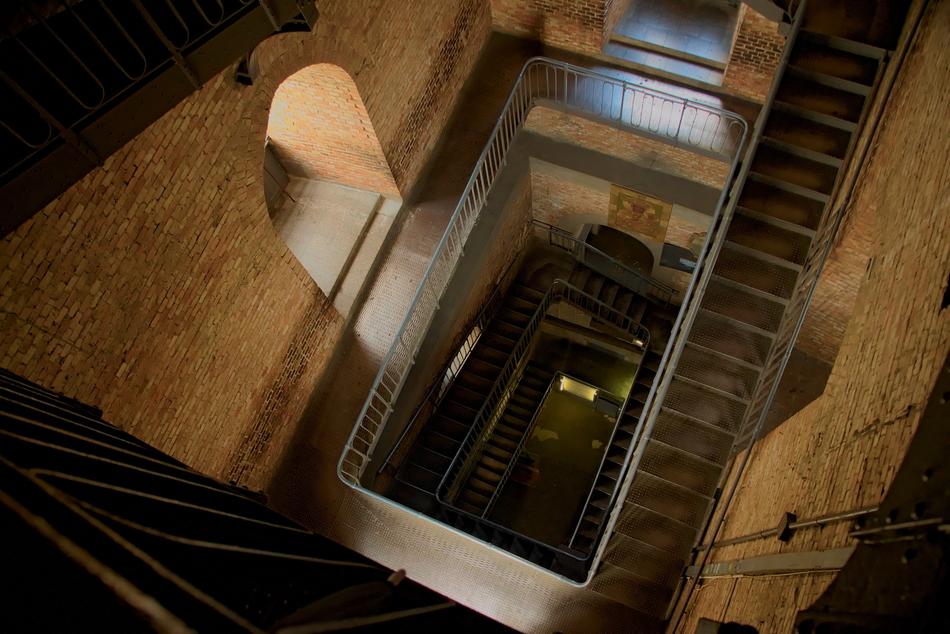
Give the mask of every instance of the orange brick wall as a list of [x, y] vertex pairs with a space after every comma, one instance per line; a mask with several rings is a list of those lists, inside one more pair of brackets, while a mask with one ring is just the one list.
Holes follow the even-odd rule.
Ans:
[[874, 206], [869, 205], [855, 210], [842, 230], [841, 238], [832, 250], [821, 274], [807, 314], [796, 343], [798, 349], [820, 360], [833, 363], [839, 350], [856, 302], [860, 287], [865, 279], [873, 248], [875, 216], [877, 212]]
[[274, 97], [270, 112], [267, 133], [285, 168], [291, 175], [322, 179], [398, 197], [399, 193], [383, 151], [356, 85], [344, 69], [330, 64], [316, 64], [297, 71], [280, 85]]
[[274, 232], [264, 204], [262, 174], [263, 148], [269, 108], [278, 85], [294, 72], [316, 63], [336, 64], [353, 77], [400, 191], [411, 187], [436, 142], [490, 27], [488, 6], [477, 0], [430, 0], [423, 2], [320, 0], [317, 32], [275, 36], [258, 47], [260, 74], [252, 87], [237, 86], [228, 70], [204, 86], [0, 243], [0, 365], [41, 384], [102, 408], [107, 419], [206, 473], [264, 487], [325, 365], [342, 325], [339, 317]]
[[622, 131], [617, 128], [566, 113], [560, 110], [539, 105], [531, 111], [526, 122], [526, 129], [560, 141], [572, 143], [654, 169], [693, 180], [717, 188], [723, 187], [730, 165], [647, 137]]
[[[783, 511], [792, 511], [802, 518], [878, 504], [887, 490], [915, 430], [938, 371], [950, 348], [950, 309], [940, 307], [950, 273], [950, 203], [945, 194], [950, 184], [945, 158], [950, 154], [950, 122], [945, 115], [950, 76], [945, 71], [950, 61], [944, 25], [950, 21], [950, 2], [930, 3], [917, 40], [899, 77], [866, 169], [860, 178], [854, 203], [856, 215], [870, 213], [874, 219], [871, 234], [873, 265], [859, 292], [825, 393], [766, 437], [756, 446], [721, 538], [726, 538], [774, 527]], [[769, 632], [791, 631], [796, 610], [807, 607], [833, 578], [833, 573], [768, 579], [710, 580], [695, 597], [682, 632], [692, 632], [699, 617], [739, 620]], [[823, 528], [800, 530], [786, 545], [771, 538], [714, 550], [716, 560], [729, 560], [773, 552], [821, 549], [849, 544], [847, 522]]]
[[609, 6], [623, 0], [491, 0], [492, 24], [497, 30], [537, 40], [552, 46], [585, 53], [600, 53], [604, 39]]
[[741, 13], [739, 25], [723, 81], [723, 86], [739, 94], [760, 102], [764, 101], [781, 58], [785, 44], [785, 37], [779, 33], [777, 23], [770, 21], [743, 3], [740, 9]]

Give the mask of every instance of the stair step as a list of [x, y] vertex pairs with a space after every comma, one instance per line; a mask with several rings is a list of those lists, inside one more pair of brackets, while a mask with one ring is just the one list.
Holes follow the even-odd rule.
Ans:
[[467, 369], [467, 361], [466, 365], [453, 383], [461, 384], [471, 389], [486, 395], [494, 385], [494, 381]]
[[834, 156], [813, 150], [809, 148], [798, 145], [799, 139], [794, 139], [794, 142], [778, 138], [774, 138], [763, 132], [763, 136], [760, 142], [760, 146], [773, 149], [786, 155], [792, 156], [824, 166], [824, 169], [833, 168], [836, 170], [842, 166], [843, 160]]
[[[499, 334], [505, 338], [516, 342], [520, 339], [524, 331], [524, 327], [505, 320], [496, 319], [492, 324], [491, 329], [493, 333]], [[502, 363], [509, 358], [512, 347], [508, 345], [504, 345], [503, 347], [495, 348], [494, 353], [489, 355], [490, 358]]]
[[722, 470], [722, 466], [708, 461], [689, 452], [684, 451], [673, 445], [667, 444], [656, 439], [650, 439], [642, 457], [639, 469], [704, 495], [711, 497], [716, 490]]
[[694, 491], [645, 472], [638, 470], [633, 483], [627, 496], [627, 501], [647, 508], [697, 529], [701, 527], [712, 498], [702, 495]]
[[451, 462], [451, 457], [446, 457], [419, 444], [419, 446], [414, 447], [409, 461], [441, 475], [444, 475]]
[[610, 35], [610, 40], [625, 44], [629, 46], [657, 53], [668, 57], [680, 59], [684, 61], [725, 72], [727, 64], [725, 62], [696, 55], [680, 50], [667, 47], [660, 44], [630, 37], [615, 32]]
[[470, 426], [462, 423], [442, 412], [440, 407], [440, 410], [433, 419], [432, 427], [439, 433], [460, 443], [468, 433]]
[[[628, 607], [658, 619], [664, 618], [673, 593], [673, 588], [658, 585], [640, 577], [629, 571], [606, 562], [602, 562], [596, 574], [589, 585], [590, 590], [607, 597]], [[630, 631], [642, 631], [638, 628]], [[660, 627], [655, 631], [661, 631]]]
[[820, 194], [831, 195], [837, 174], [837, 168], [823, 163], [805, 158], [788, 152], [778, 145], [765, 143], [760, 145], [757, 150], [751, 168], [753, 173], [762, 175]]
[[773, 335], [727, 317], [701, 308], [687, 337], [691, 342], [761, 367], [765, 362], [771, 346]]
[[[807, 67], [800, 66], [790, 63], [786, 70], [786, 75], [799, 78], [810, 82], [841, 91], [865, 97], [869, 95], [871, 91], [871, 86], [848, 80], [840, 77]], [[830, 68], [827, 70], [834, 70]]]
[[687, 381], [680, 377], [674, 377], [670, 385], [663, 405], [668, 408], [729, 431], [735, 433], [741, 424], [747, 408], [745, 403], [721, 396], [709, 390]]
[[466, 489], [461, 492], [459, 496], [459, 501], [466, 503], [470, 505], [479, 511], [483, 510], [490, 500], [490, 496], [484, 495], [475, 491], [470, 489]]
[[799, 107], [809, 111], [855, 124], [859, 121], [865, 100], [863, 96], [821, 84], [793, 73], [787, 73], [783, 76], [776, 95], [777, 101]]
[[736, 214], [750, 219], [763, 224], [769, 224], [782, 231], [788, 233], [797, 234], [810, 240], [814, 238], [816, 231], [810, 228], [767, 213], [744, 207], [740, 205], [736, 207]]
[[684, 569], [685, 561], [664, 550], [656, 548], [651, 545], [620, 533], [614, 533], [609, 540], [602, 560], [612, 565], [625, 569], [660, 586], [674, 588]]
[[809, 37], [807, 34], [799, 37], [789, 59], [789, 64], [793, 67], [818, 73], [869, 88], [875, 83], [880, 59], [856, 53], [833, 46], [828, 43]]
[[721, 428], [679, 415], [667, 409], [661, 409], [654, 427], [652, 438], [656, 440], [676, 447], [715, 464], [724, 465], [728, 457], [734, 438], [729, 432]]
[[853, 133], [857, 128], [857, 123], [821, 112], [810, 109], [795, 102], [786, 102], [777, 100], [773, 102], [773, 112], [777, 111], [805, 119], [810, 120], [823, 125], [836, 128], [849, 133]]
[[398, 478], [402, 481], [430, 493], [434, 493], [442, 479], [443, 474], [438, 473], [412, 462], [406, 462], [400, 470]]
[[881, 60], [888, 54], [886, 49], [853, 39], [821, 33], [805, 29], [801, 29], [798, 36], [798, 42], [810, 45], [815, 45], [848, 53], [874, 60]]
[[480, 464], [475, 466], [472, 473], [481, 480], [496, 485], [500, 482], [502, 474]]
[[455, 421], [462, 423], [466, 422], [470, 423], [475, 420], [479, 412], [478, 408], [460, 402], [452, 398], [448, 397], [443, 402], [440, 409], [445, 415]]
[[733, 251], [731, 243], [725, 243], [721, 250], [714, 269], [715, 275], [785, 300], [790, 298], [795, 288], [799, 272], [755, 258], [750, 258], [746, 254]]
[[623, 42], [611, 40], [603, 48], [603, 52], [607, 55], [622, 60], [633, 68], [640, 69], [650, 69], [663, 76], [676, 77], [684, 77], [691, 80], [717, 86], [721, 84], [725, 71], [715, 68], [711, 68], [705, 63], [701, 64], [690, 61], [654, 50], [649, 50]]
[[676, 368], [676, 374], [708, 385], [746, 400], [750, 399], [759, 377], [759, 371], [749, 364], [687, 342]]
[[797, 148], [799, 152], [805, 151], [807, 157], [839, 168], [850, 144], [851, 132], [827, 125], [780, 110], [773, 110], [769, 115], [763, 130], [763, 138], [770, 143], [783, 143], [789, 148]]
[[503, 472], [507, 469], [509, 462], [495, 458], [485, 452], [483, 452], [479, 459], [478, 466], [486, 468], [494, 471]]
[[749, 403], [749, 399], [737, 396], [728, 391], [724, 390], [700, 380], [692, 379], [681, 373], [677, 368], [677, 373], [674, 380], [687, 384], [704, 391], [714, 396], [739, 403], [747, 406]]
[[447, 398], [449, 398], [474, 409], [478, 410], [484, 402], [485, 398], [484, 394], [469, 387], [457, 381], [452, 387]]
[[604, 276], [595, 273], [588, 278], [582, 290], [586, 293], [594, 297], [598, 297], [603, 287], [607, 280]]
[[891, 48], [895, 45], [907, 11], [908, 2], [872, 2], [855, 0], [847, 2], [818, 2], [807, 5], [802, 27], [809, 31], [862, 42], [875, 47]]
[[675, 557], [687, 557], [697, 537], [697, 530], [689, 525], [642, 506], [628, 502], [623, 505], [614, 528], [614, 532], [627, 536], [666, 552]]
[[628, 314], [628, 311], [636, 296], [630, 291], [621, 291], [615, 302], [614, 308], [619, 312], [623, 314]]
[[446, 457], [450, 458], [454, 457], [461, 443], [459, 441], [445, 435], [430, 427], [427, 427], [420, 437], [420, 443], [428, 449]]
[[481, 346], [478, 346], [469, 357], [465, 364], [465, 371], [470, 372], [487, 381], [493, 386], [502, 367], [495, 362], [488, 361], [478, 355]]
[[513, 451], [508, 450], [500, 446], [495, 443], [496, 437], [493, 435], [489, 440], [489, 444], [486, 444], [483, 451], [491, 457], [496, 460], [506, 464], [511, 460], [514, 454]]
[[751, 295], [770, 302], [784, 306], [788, 306], [788, 300], [778, 295], [760, 290], [754, 286], [750, 285], [713, 273], [711, 279], [718, 284], [730, 287], [745, 294]]
[[496, 488], [493, 484], [473, 476], [468, 481], [466, 484], [467, 489], [489, 496], [493, 494]]
[[[499, 422], [495, 427], [495, 432], [501, 435], [503, 441], [506, 438], [518, 443], [523, 435], [523, 430], [515, 428], [503, 422]], [[500, 436], [494, 435], [497, 439]]]
[[718, 279], [711, 279], [707, 287], [701, 306], [703, 310], [711, 311], [762, 331], [772, 333], [777, 331], [784, 312], [784, 305], [743, 291], [733, 286], [724, 284]]
[[403, 481], [401, 473], [397, 473], [386, 493], [386, 497], [406, 506], [424, 513], [431, 514], [438, 509], [439, 505], [434, 495], [434, 491], [423, 489], [409, 482]]
[[509, 294], [505, 300], [506, 304], [523, 314], [533, 315], [540, 303], [514, 294]]
[[740, 207], [779, 219], [786, 222], [798, 225], [810, 230], [815, 230], [819, 226], [824, 210], [824, 203], [813, 199], [797, 195], [786, 190], [773, 187], [765, 182], [758, 182], [754, 179], [747, 181], [740, 195], [738, 203]]

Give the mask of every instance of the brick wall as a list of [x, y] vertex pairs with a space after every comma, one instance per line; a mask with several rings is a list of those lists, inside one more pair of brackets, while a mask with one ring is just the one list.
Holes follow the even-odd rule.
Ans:
[[796, 343], [798, 349], [822, 361], [833, 363], [841, 345], [849, 321], [852, 315], [860, 287], [866, 276], [873, 248], [875, 218], [877, 210], [875, 205], [866, 205], [854, 211], [847, 219], [847, 224], [841, 229], [841, 237], [831, 252], [819, 279], [812, 301]]
[[554, 108], [537, 105], [530, 113], [525, 125], [526, 129], [560, 141], [572, 143], [650, 168], [699, 182], [717, 188], [723, 187], [729, 170], [729, 165], [721, 161], [705, 157], [667, 143], [639, 135], [622, 131], [615, 127], [570, 114]]
[[292, 434], [305, 403], [323, 369], [340, 329], [340, 319], [273, 230], [264, 205], [262, 174], [263, 147], [269, 107], [279, 84], [294, 72], [316, 63], [336, 64], [353, 77], [400, 191], [407, 191], [419, 174], [451, 111], [457, 95], [490, 29], [489, 8], [477, 0], [355, 3], [348, 0], [322, 0], [316, 33], [273, 36], [258, 47], [260, 74], [252, 87], [237, 86], [227, 70], [179, 105], [0, 243], [0, 364], [44, 386], [103, 408], [106, 418], [204, 472], [264, 487], [277, 457]]
[[781, 58], [785, 43], [785, 37], [778, 32], [778, 24], [767, 19], [743, 3], [740, 9], [739, 25], [723, 81], [723, 86], [745, 96], [760, 102], [764, 101]]
[[605, 0], [605, 18], [603, 31], [605, 43], [609, 39], [610, 35], [618, 22], [630, 5], [631, 0]]
[[356, 85], [344, 69], [330, 64], [317, 64], [299, 70], [280, 84], [275, 94], [270, 111], [267, 132], [285, 168], [290, 174], [308, 178], [318, 178], [397, 197], [399, 193], [373, 126]]
[[[943, 27], [950, 18], [950, 2], [931, 3], [916, 43], [897, 82], [868, 165], [860, 180], [854, 203], [858, 215], [872, 209], [872, 269], [858, 292], [855, 307], [824, 394], [763, 439], [755, 448], [722, 536], [726, 538], [775, 526], [781, 513], [789, 510], [806, 517], [878, 504], [887, 490], [915, 430], [941, 364], [950, 349], [950, 309], [940, 307], [950, 273], [950, 203], [945, 194], [950, 184], [945, 158], [950, 152], [950, 123], [944, 115], [950, 76], [945, 71], [950, 59]], [[758, 627], [760, 631], [790, 631], [796, 610], [808, 606], [833, 578], [833, 573], [768, 579], [712, 580], [695, 596], [684, 631], [692, 631], [699, 617], [738, 620]], [[847, 545], [848, 522], [799, 532], [786, 544], [767, 539], [715, 550], [715, 559], [726, 560], [779, 551], [802, 551]]]
[[624, 0], [491, 0], [492, 23], [494, 28], [501, 31], [537, 40], [552, 46], [585, 53], [599, 53], [603, 44], [610, 12], [612, 21], [618, 19], [615, 6], [611, 11], [610, 6], [620, 4]]
[[[533, 162], [534, 167], [530, 174], [532, 214], [535, 218], [575, 233], [585, 223], [609, 225], [610, 184], [556, 167], [543, 165]], [[699, 224], [685, 213], [671, 216], [664, 241], [687, 248], [704, 239], [709, 224]], [[685, 291], [692, 274], [665, 269], [653, 271], [655, 276], [681, 291]], [[655, 249], [656, 264], [659, 265], [659, 251], [662, 247], [645, 237], [641, 239]]]

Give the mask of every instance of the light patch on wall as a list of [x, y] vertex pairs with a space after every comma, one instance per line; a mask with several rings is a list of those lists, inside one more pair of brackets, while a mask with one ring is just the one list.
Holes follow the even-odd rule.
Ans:
[[642, 235], [659, 243], [664, 243], [668, 228], [673, 205], [660, 199], [629, 189], [611, 184], [608, 212], [608, 222], [609, 226], [634, 234]]

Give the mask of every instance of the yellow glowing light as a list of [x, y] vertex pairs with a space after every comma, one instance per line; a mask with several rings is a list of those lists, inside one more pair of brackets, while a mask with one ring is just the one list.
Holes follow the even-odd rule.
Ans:
[[595, 388], [565, 376], [561, 376], [559, 380], [559, 391], [566, 392], [579, 398], [593, 402], [597, 398], [598, 390]]

